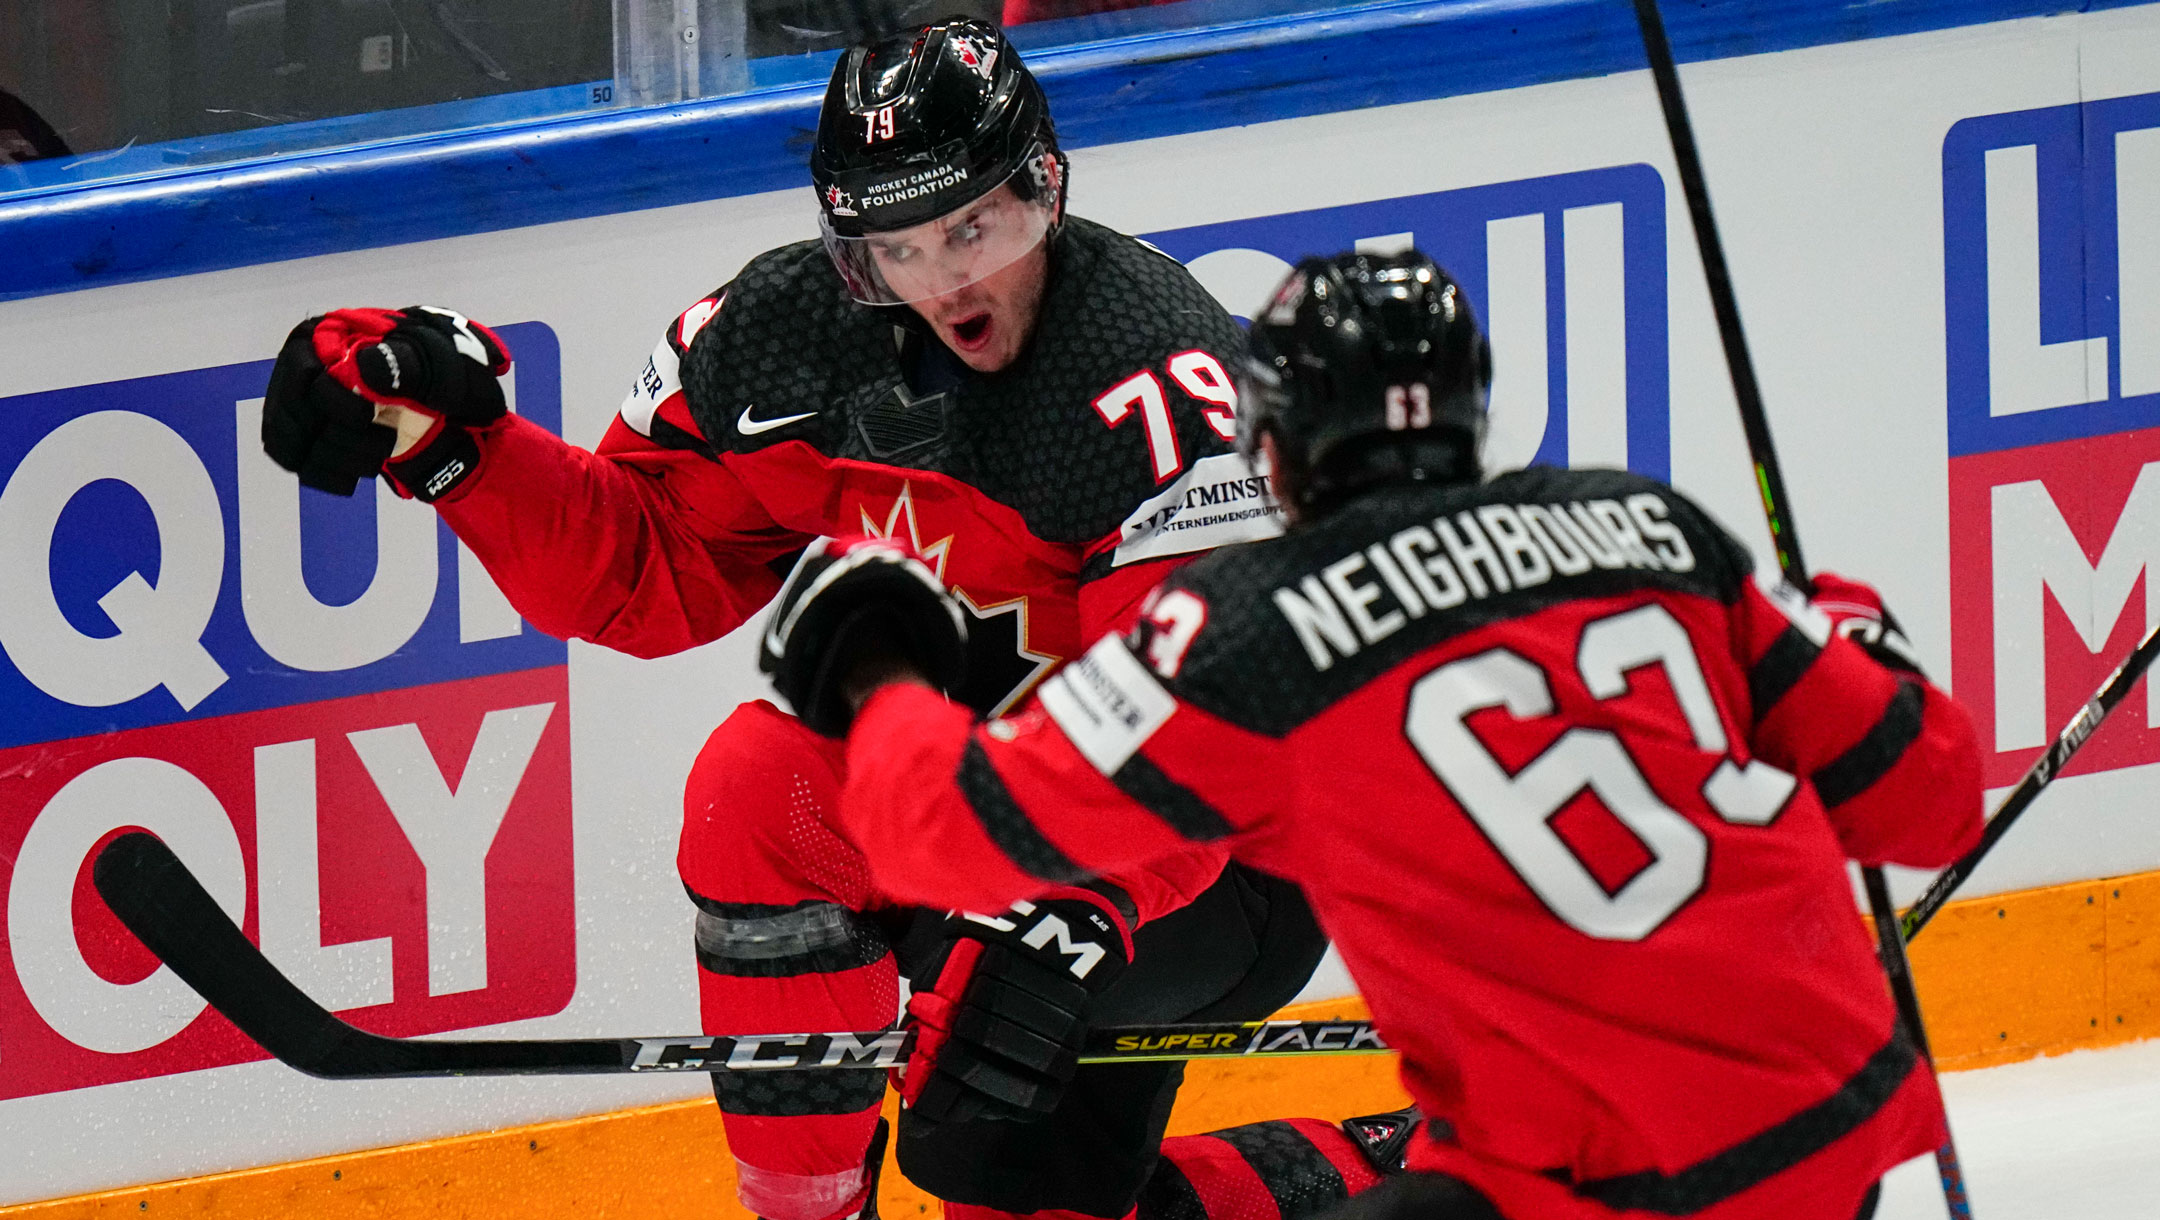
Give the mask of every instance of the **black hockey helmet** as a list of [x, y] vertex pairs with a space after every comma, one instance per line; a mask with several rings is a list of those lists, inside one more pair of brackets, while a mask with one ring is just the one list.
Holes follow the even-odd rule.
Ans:
[[1272, 434], [1285, 469], [1279, 473], [1288, 495], [1305, 507], [1370, 484], [1402, 478], [1453, 481], [1477, 477], [1477, 453], [1485, 432], [1491, 372], [1489, 345], [1460, 286], [1428, 257], [1413, 250], [1389, 256], [1354, 253], [1302, 260], [1253, 319], [1241, 384], [1240, 449], [1253, 460], [1263, 434]]
[[[1062, 215], [1066, 171], [1041, 87], [996, 26], [954, 17], [848, 51], [837, 66], [824, 99], [811, 163], [825, 241], [853, 296], [870, 304], [896, 304], [949, 290], [1000, 269], [1045, 239]], [[943, 221], [1009, 183], [1019, 207], [994, 208], [967, 224]]]

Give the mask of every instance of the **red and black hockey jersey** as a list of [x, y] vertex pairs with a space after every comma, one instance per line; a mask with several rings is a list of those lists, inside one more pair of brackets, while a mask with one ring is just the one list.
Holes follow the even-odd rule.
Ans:
[[524, 615], [544, 630], [647, 657], [718, 639], [766, 603], [795, 554], [814, 536], [870, 533], [903, 537], [927, 557], [974, 617], [969, 702], [999, 709], [1128, 611], [1174, 562], [1212, 546], [1279, 533], [1279, 515], [1265, 488], [1231, 451], [1235, 397], [1225, 363], [1243, 348], [1239, 328], [1178, 263], [1142, 243], [1076, 217], [1058, 235], [1036, 337], [1013, 365], [992, 376], [964, 372], [928, 388], [909, 376], [921, 343], [903, 312], [853, 303], [818, 242], [797, 243], [756, 257], [731, 283], [677, 318], [638, 380], [596, 456], [564, 446], [514, 417], [482, 433], [482, 468], [438, 505]]
[[1527, 470], [1475, 486], [1382, 488], [1281, 539], [1221, 551], [1176, 572], [1149, 602], [1129, 639], [1107, 638], [1045, 685], [1023, 713], [976, 726], [921, 687], [891, 686], [868, 703], [851, 738], [842, 818], [890, 892], [990, 909], [1042, 887], [1210, 842], [1304, 886], [1433, 1122], [1411, 1163], [1457, 1173], [1488, 1191], [1509, 1216], [1606, 1216], [1629, 1209], [1726, 1217], [1848, 1216], [1883, 1169], [1934, 1147], [1942, 1131], [1932, 1079], [1894, 1029], [1893, 1008], [1855, 911], [1844, 860], [1941, 864], [1974, 842], [1980, 824], [1977, 752], [1968, 717], [1939, 690], [1876, 664], [1794, 594], [1759, 589], [1746, 551], [1672, 488], [1627, 473]]

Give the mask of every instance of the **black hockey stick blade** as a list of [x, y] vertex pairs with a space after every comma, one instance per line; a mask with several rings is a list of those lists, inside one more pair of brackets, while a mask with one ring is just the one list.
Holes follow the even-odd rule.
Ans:
[[389, 1038], [355, 1029], [324, 1009], [277, 971], [163, 842], [146, 833], [132, 832], [113, 841], [97, 856], [92, 878], [101, 896], [125, 926], [185, 982], [251, 1039], [289, 1066], [323, 1077], [373, 1077], [540, 1072], [608, 1072], [625, 1070], [620, 1049], [613, 1041], [540, 1042], [480, 1041], [451, 1045]]
[[2065, 766], [2142, 677], [2160, 653], [2160, 626], [2154, 627], [2063, 728], [2048, 748], [2037, 758], [1988, 823], [1977, 846], [1942, 871], [1900, 919], [1902, 937], [1909, 942], [1926, 926], [2043, 790], [2060, 776]]
[[[328, 1012], [287, 980], [246, 936], [164, 843], [147, 833], [133, 832], [116, 839], [100, 853], [93, 867], [94, 885], [125, 926], [240, 1031], [289, 1066], [319, 1077], [342, 1079], [445, 1076], [896, 1067], [906, 1062], [913, 1031], [898, 1028], [861, 1032], [524, 1040], [400, 1039], [361, 1031]], [[1090, 1031], [1079, 1061], [1089, 1063], [1383, 1052], [1389, 1049], [1367, 1021], [1348, 1020], [1221, 1023], [1096, 1028]]]

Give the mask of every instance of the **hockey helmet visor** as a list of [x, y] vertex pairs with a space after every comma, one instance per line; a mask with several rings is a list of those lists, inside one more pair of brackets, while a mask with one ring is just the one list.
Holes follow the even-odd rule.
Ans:
[[[871, 305], [901, 305], [947, 295], [996, 274], [1031, 253], [1046, 240], [1058, 217], [1054, 177], [1061, 172], [1055, 156], [1045, 155], [946, 213], [902, 228], [851, 235], [837, 232], [829, 209], [821, 211], [820, 234], [853, 299]], [[960, 166], [913, 167], [864, 188], [863, 210], [871, 210], [885, 200], [915, 192], [932, 194], [950, 190], [955, 176], [964, 181], [968, 171]], [[1040, 189], [1035, 177], [1051, 175], [1051, 189]]]

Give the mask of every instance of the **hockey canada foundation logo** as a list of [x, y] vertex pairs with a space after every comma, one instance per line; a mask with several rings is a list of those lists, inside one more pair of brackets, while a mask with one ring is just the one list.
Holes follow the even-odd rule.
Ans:
[[1531, 464], [1622, 467], [1660, 478], [1670, 478], [1669, 375], [1664, 182], [1648, 165], [1629, 165], [1152, 233], [1147, 240], [1184, 263], [1232, 314], [1246, 319], [1264, 307], [1296, 259], [1349, 248], [1389, 254], [1414, 244], [1442, 264], [1464, 287], [1493, 344], [1494, 382], [1487, 464], [1501, 470]]
[[912, 172], [902, 176], [865, 187], [862, 202], [864, 209], [879, 209], [910, 201], [967, 182], [970, 174], [966, 167], [955, 165], [940, 165]]
[[[1943, 147], [1953, 687], [1977, 720], [1990, 786], [2013, 783], [2160, 616], [2160, 93], [1967, 119], [1951, 128]], [[2074, 774], [2160, 761], [2160, 688], [2148, 682], [2117, 709], [2067, 771]]]
[[[543, 1015], [562, 1009], [575, 987], [566, 646], [529, 628], [429, 508], [368, 483], [350, 500], [306, 491], [262, 454], [258, 435], [270, 361], [261, 361], [0, 399], [0, 838], [6, 868], [8, 961], [0, 969], [0, 1100], [265, 1058], [126, 932], [90, 886], [90, 861], [102, 845], [132, 827], [160, 836], [282, 971], [318, 1001], [375, 1032], [403, 1037]], [[500, 331], [519, 358], [510, 380], [516, 410], [546, 427], [560, 428], [559, 358], [553, 332], [532, 322]]]

